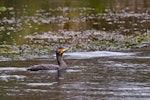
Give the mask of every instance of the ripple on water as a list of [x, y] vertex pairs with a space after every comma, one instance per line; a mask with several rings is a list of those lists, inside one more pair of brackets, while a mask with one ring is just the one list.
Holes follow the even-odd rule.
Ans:
[[82, 72], [82, 70], [80, 70], [68, 69], [69, 70], [65, 70], [70, 73], [77, 72]]
[[26, 78], [26, 76], [20, 75], [7, 75], [3, 74], [1, 75], [0, 76], [0, 80], [6, 81], [7, 82], [11, 79], [16, 78], [14, 79], [18, 80]]
[[64, 55], [68, 56], [65, 58], [72, 59], [85, 59], [89, 58], [102, 57], [112, 57], [117, 56], [115, 57], [122, 56], [131, 56], [136, 55], [136, 53], [132, 53], [118, 52], [104, 51], [95, 51], [91, 52], [77, 52], [65, 53]]
[[12, 67], [0, 67], [0, 71], [26, 71], [26, 68], [22, 68]]
[[56, 82], [53, 82], [49, 83], [28, 83], [25, 85], [32, 86], [50, 86], [58, 83]]
[[130, 68], [134, 68], [134, 69], [138, 68], [142, 67], [140, 68], [145, 67], [149, 66], [148, 65], [143, 63], [141, 64], [140, 64], [134, 63], [136, 64], [132, 63], [119, 62], [115, 61], [108, 61], [103, 64], [106, 65], [108, 67], [116, 67], [114, 68], [118, 67], [121, 68], [125, 67]]

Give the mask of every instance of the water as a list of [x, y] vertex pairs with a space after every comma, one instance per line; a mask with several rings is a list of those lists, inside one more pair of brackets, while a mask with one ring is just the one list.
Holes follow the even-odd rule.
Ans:
[[[50, 49], [55, 47], [61, 44], [68, 45], [74, 47], [74, 49], [85, 50], [100, 50], [108, 46], [116, 46], [123, 47], [127, 46], [127, 47], [143, 42], [149, 41], [150, 39], [149, 33], [150, 33], [149, 23], [150, 19], [150, 11], [149, 4], [150, 6], [149, 0], [129, 0], [123, 1], [113, 0], [109, 1], [103, 0], [76, 0], [70, 1], [66, 0], [60, 1], [53, 0], [49, 1], [50, 0], [43, 1], [39, 0], [35, 3], [34, 1], [23, 1], [1, 0], [0, 6], [6, 7], [6, 12], [0, 12], [1, 17], [0, 18], [0, 31], [1, 29], [0, 40], [1, 48], [1, 52], [28, 52], [26, 51], [33, 52], [37, 52], [41, 49], [45, 49], [46, 48]], [[145, 35], [140, 37], [140, 34]]]
[[[81, 0], [38, 0], [34, 1], [22, 0], [1, 0], [0, 3], [0, 100], [68, 100], [150, 100], [150, 61], [150, 53], [149, 48], [150, 34], [150, 4], [149, 0]], [[49, 71], [43, 71], [31, 72], [26, 70], [27, 67], [38, 64], [56, 64], [54, 49], [59, 45], [64, 45], [71, 48], [69, 51], [63, 55], [69, 67], [65, 72], [58, 72], [53, 70]], [[131, 46], [135, 47], [130, 50], [119, 49], [120, 52], [112, 52], [119, 48], [127, 48]], [[111, 51], [103, 51], [105, 50], [113, 50]], [[139, 49], [134, 49], [139, 47]]]
[[[11, 61], [7, 61], [8, 65], [3, 67], [3, 62], [0, 63], [1, 68], [0, 69], [0, 99], [3, 100], [10, 99], [14, 100], [18, 99], [23, 100], [29, 99], [30, 100], [44, 100], [42, 99], [49, 100], [59, 99], [64, 100], [103, 100], [132, 100], [148, 100], [150, 97], [150, 78], [149, 80], [150, 75], [149, 60], [150, 59], [149, 50], [145, 55], [145, 51], [141, 51], [131, 52], [107, 52], [107, 56], [102, 55], [105, 51], [99, 52], [91, 52], [99, 55], [91, 57], [90, 51], [89, 53], [89, 57], [82, 58], [82, 55], [86, 54], [88, 57], [88, 52], [76, 53], [68, 53], [64, 56], [69, 66], [68, 70], [65, 72], [60, 72], [58, 75], [58, 72], [53, 70], [49, 71], [38, 71], [36, 72], [26, 71], [27, 64], [31, 65], [38, 64], [39, 62], [35, 60], [29, 64], [29, 61], [19, 61], [21, 64], [14, 68]], [[47, 62], [47, 59], [44, 59], [39, 63]], [[76, 59], [72, 56], [76, 54], [78, 57]], [[53, 59], [52, 62], [56, 62]], [[13, 66], [9, 66], [10, 63]], [[77, 59], [81, 57], [81, 59]]]

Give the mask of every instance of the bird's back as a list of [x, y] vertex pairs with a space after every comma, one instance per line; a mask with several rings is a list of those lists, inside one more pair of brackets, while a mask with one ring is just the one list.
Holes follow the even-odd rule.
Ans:
[[50, 64], [38, 64], [40, 65], [35, 65], [28, 68], [26, 69], [32, 71], [45, 70], [56, 70], [60, 67], [58, 65]]

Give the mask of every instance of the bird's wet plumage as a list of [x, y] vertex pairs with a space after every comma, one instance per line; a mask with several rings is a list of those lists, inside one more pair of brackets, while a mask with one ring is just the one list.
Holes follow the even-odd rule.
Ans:
[[67, 65], [63, 59], [62, 57], [63, 53], [67, 50], [66, 49], [62, 47], [58, 47], [56, 50], [56, 56], [58, 64], [59, 65], [49, 64], [45, 64], [35, 65], [28, 68], [26, 69], [32, 71], [45, 70], [63, 70], [67, 69]]

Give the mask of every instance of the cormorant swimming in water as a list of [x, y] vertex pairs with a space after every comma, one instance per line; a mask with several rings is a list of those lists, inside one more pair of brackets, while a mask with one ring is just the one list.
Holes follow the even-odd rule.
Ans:
[[56, 56], [58, 64], [58, 65], [49, 64], [45, 64], [35, 65], [28, 68], [26, 69], [32, 71], [45, 70], [63, 70], [67, 69], [67, 65], [63, 59], [62, 57], [63, 53], [67, 50], [66, 49], [62, 47], [58, 47], [56, 50]]

